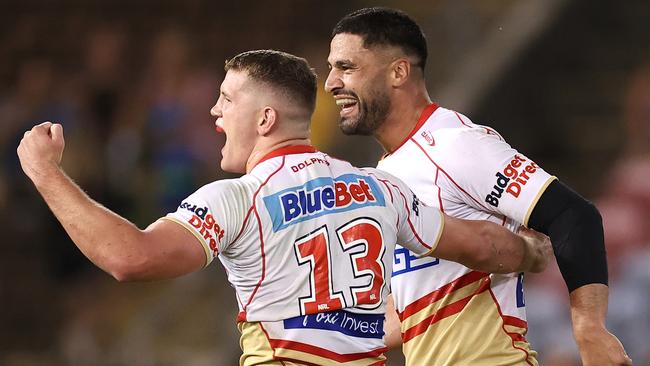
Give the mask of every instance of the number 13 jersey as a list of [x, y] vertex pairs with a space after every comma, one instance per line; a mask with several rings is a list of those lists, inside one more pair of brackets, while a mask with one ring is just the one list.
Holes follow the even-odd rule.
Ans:
[[207, 263], [217, 256], [227, 271], [229, 281], [235, 289], [240, 311], [238, 318], [243, 354], [240, 361], [242, 365], [294, 363], [324, 365], [383, 365], [385, 348], [383, 340], [384, 302], [389, 291], [395, 243], [399, 242], [418, 256], [426, 255], [435, 249], [443, 228], [443, 214], [437, 209], [421, 205], [407, 186], [387, 173], [372, 168], [360, 169], [316, 151], [312, 146], [292, 146], [273, 151], [242, 178], [214, 182], [201, 188], [182, 202], [176, 212], [165, 217], [182, 225], [194, 234], [205, 250]]

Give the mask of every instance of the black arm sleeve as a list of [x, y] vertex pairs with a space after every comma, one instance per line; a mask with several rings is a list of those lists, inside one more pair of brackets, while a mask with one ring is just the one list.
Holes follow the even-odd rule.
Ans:
[[596, 207], [591, 203], [562, 183], [556, 180], [549, 185], [538, 201], [532, 212], [528, 223], [529, 227], [550, 237], [559, 268], [570, 292], [584, 285], [595, 283], [608, 284], [608, 274], [602, 219]]

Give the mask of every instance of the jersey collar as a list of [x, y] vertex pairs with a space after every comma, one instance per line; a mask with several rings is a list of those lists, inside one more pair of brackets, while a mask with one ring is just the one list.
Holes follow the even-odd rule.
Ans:
[[386, 153], [382, 158], [382, 159], [390, 155], [402, 147], [423, 125], [435, 111], [439, 106], [435, 103], [431, 103], [422, 111], [417, 123], [416, 124], [408, 135], [396, 148], [391, 151]]
[[316, 148], [310, 145], [292, 145], [277, 149], [267, 154], [263, 157], [257, 162], [256, 166], [267, 160], [277, 157], [281, 156], [297, 154], [309, 153], [313, 153], [317, 151]]

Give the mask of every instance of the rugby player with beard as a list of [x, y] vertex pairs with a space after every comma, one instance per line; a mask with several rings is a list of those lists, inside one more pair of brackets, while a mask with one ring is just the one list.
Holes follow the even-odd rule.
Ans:
[[[377, 167], [405, 181], [424, 203], [437, 207], [447, 214], [458, 218], [489, 220], [514, 230], [523, 225], [548, 235], [551, 239], [558, 265], [568, 287], [573, 329], [584, 365], [630, 365], [631, 361], [617, 338], [605, 328], [608, 299], [608, 274], [601, 216], [594, 206], [511, 146], [492, 128], [475, 124], [466, 116], [433, 103], [425, 85], [424, 71], [427, 55], [426, 40], [419, 26], [404, 12], [385, 8], [368, 8], [349, 13], [333, 29], [328, 62], [330, 70], [325, 86], [341, 108], [339, 127], [346, 134], [373, 135], [386, 152]], [[476, 272], [459, 264], [443, 260], [418, 260], [408, 249], [397, 247], [392, 281], [392, 295], [399, 320], [387, 325], [389, 345], [402, 344], [408, 365], [538, 365], [537, 357], [525, 337], [527, 330], [522, 274], [499, 275]], [[394, 311], [389, 310], [388, 319], [394, 318]]]

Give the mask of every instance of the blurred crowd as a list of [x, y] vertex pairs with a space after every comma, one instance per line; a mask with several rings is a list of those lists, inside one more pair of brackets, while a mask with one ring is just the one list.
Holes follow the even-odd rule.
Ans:
[[[256, 43], [238, 48], [245, 35], [227, 41], [232, 54], [207, 50], [215, 45], [215, 35], [200, 36], [196, 28], [159, 23], [128, 28], [124, 23], [94, 23], [77, 16], [75, 22], [62, 24], [63, 30], [52, 30], [58, 37], [46, 37], [52, 25], [41, 25], [42, 17], [19, 16], [0, 36], [0, 209], [2, 235], [0, 261], [0, 365], [235, 365], [239, 352], [235, 324], [236, 304], [219, 265], [179, 280], [139, 284], [119, 284], [91, 265], [75, 248], [22, 173], [15, 151], [24, 131], [45, 120], [63, 123], [66, 139], [63, 168], [92, 197], [142, 227], [175, 208], [182, 198], [212, 180], [229, 177], [218, 169], [223, 136], [216, 134], [209, 111], [216, 99], [224, 58], [249, 48], [263, 47]], [[610, 270], [610, 297], [609, 326], [617, 334], [638, 365], [650, 365], [650, 189], [650, 61], [630, 72], [625, 94], [620, 97], [622, 115], [614, 116], [625, 136], [616, 164], [602, 167], [607, 173], [604, 182], [592, 182], [593, 199], [603, 214]], [[529, 276], [526, 287], [530, 340], [546, 366], [579, 365], [571, 332], [566, 289], [556, 267], [541, 275]], [[316, 146], [360, 164], [373, 164], [380, 152], [371, 139], [351, 140], [342, 138], [335, 130], [336, 109], [320, 89], [314, 128]], [[314, 64], [323, 64], [328, 45], [328, 30], [322, 30], [312, 42], [286, 42], [296, 49], [284, 49], [306, 57]], [[525, 143], [510, 142], [526, 153]], [[241, 26], [234, 21], [228, 27]]]

